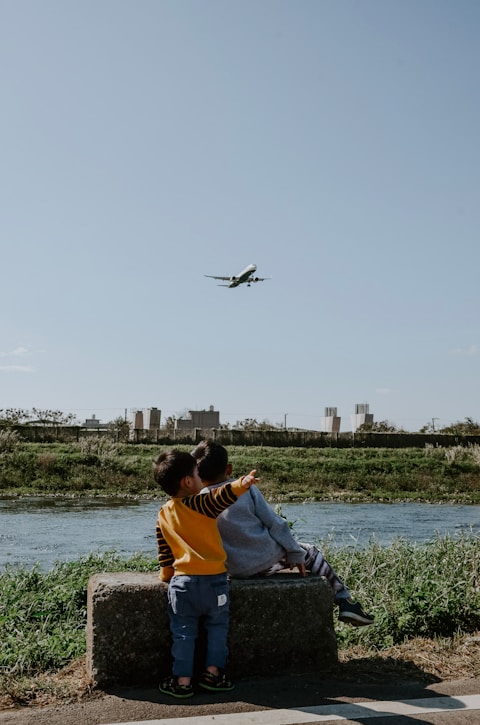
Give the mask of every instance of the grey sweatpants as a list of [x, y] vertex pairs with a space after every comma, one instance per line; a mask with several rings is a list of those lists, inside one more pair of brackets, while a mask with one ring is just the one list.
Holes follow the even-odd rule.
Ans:
[[305, 565], [307, 570], [313, 574], [325, 577], [334, 591], [334, 595], [336, 600], [350, 597], [350, 592], [343, 582], [323, 556], [322, 552], [315, 546], [309, 543], [299, 542], [299, 545], [306, 551]]

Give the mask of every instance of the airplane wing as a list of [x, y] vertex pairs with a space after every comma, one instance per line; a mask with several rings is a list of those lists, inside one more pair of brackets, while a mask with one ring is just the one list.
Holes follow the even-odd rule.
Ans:
[[231, 277], [219, 276], [207, 275], [203, 275], [206, 277], [212, 278], [217, 280], [226, 281], [230, 281], [231, 279]]

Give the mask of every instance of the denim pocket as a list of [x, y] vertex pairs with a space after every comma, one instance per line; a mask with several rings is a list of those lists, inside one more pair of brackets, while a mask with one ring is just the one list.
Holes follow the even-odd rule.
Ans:
[[191, 605], [190, 601], [191, 597], [191, 592], [189, 589], [190, 578], [187, 576], [174, 576], [170, 582], [168, 590], [168, 601], [173, 613], [179, 616], [188, 616], [191, 612]]

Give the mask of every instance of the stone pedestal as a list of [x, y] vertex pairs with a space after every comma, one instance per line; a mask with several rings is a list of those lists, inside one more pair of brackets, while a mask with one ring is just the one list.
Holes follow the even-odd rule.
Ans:
[[[231, 580], [230, 629], [229, 638], [230, 660], [229, 671], [234, 679], [255, 675], [289, 674], [316, 671], [328, 671], [337, 661], [337, 646], [333, 623], [333, 593], [325, 580], [316, 576], [301, 577], [298, 573], [286, 571], [267, 578]], [[87, 619], [87, 666], [90, 677], [100, 687], [115, 683], [128, 685], [156, 683], [171, 672], [171, 641], [167, 608], [167, 584], [160, 582], [157, 574], [127, 573], [104, 573], [91, 576], [88, 588]], [[202, 655], [203, 643], [200, 635], [198, 642], [199, 669], [203, 668]]]

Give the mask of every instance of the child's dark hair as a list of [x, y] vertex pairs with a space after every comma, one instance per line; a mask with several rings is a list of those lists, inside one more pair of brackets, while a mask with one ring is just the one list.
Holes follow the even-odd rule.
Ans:
[[196, 465], [194, 457], [189, 453], [173, 449], [161, 453], [153, 463], [153, 471], [155, 480], [168, 495], [175, 496], [178, 492], [182, 479], [186, 476], [192, 476]]
[[215, 482], [224, 474], [228, 464], [228, 454], [226, 449], [221, 445], [210, 439], [199, 442], [192, 454], [198, 465], [198, 469], [200, 477], [203, 481]]

